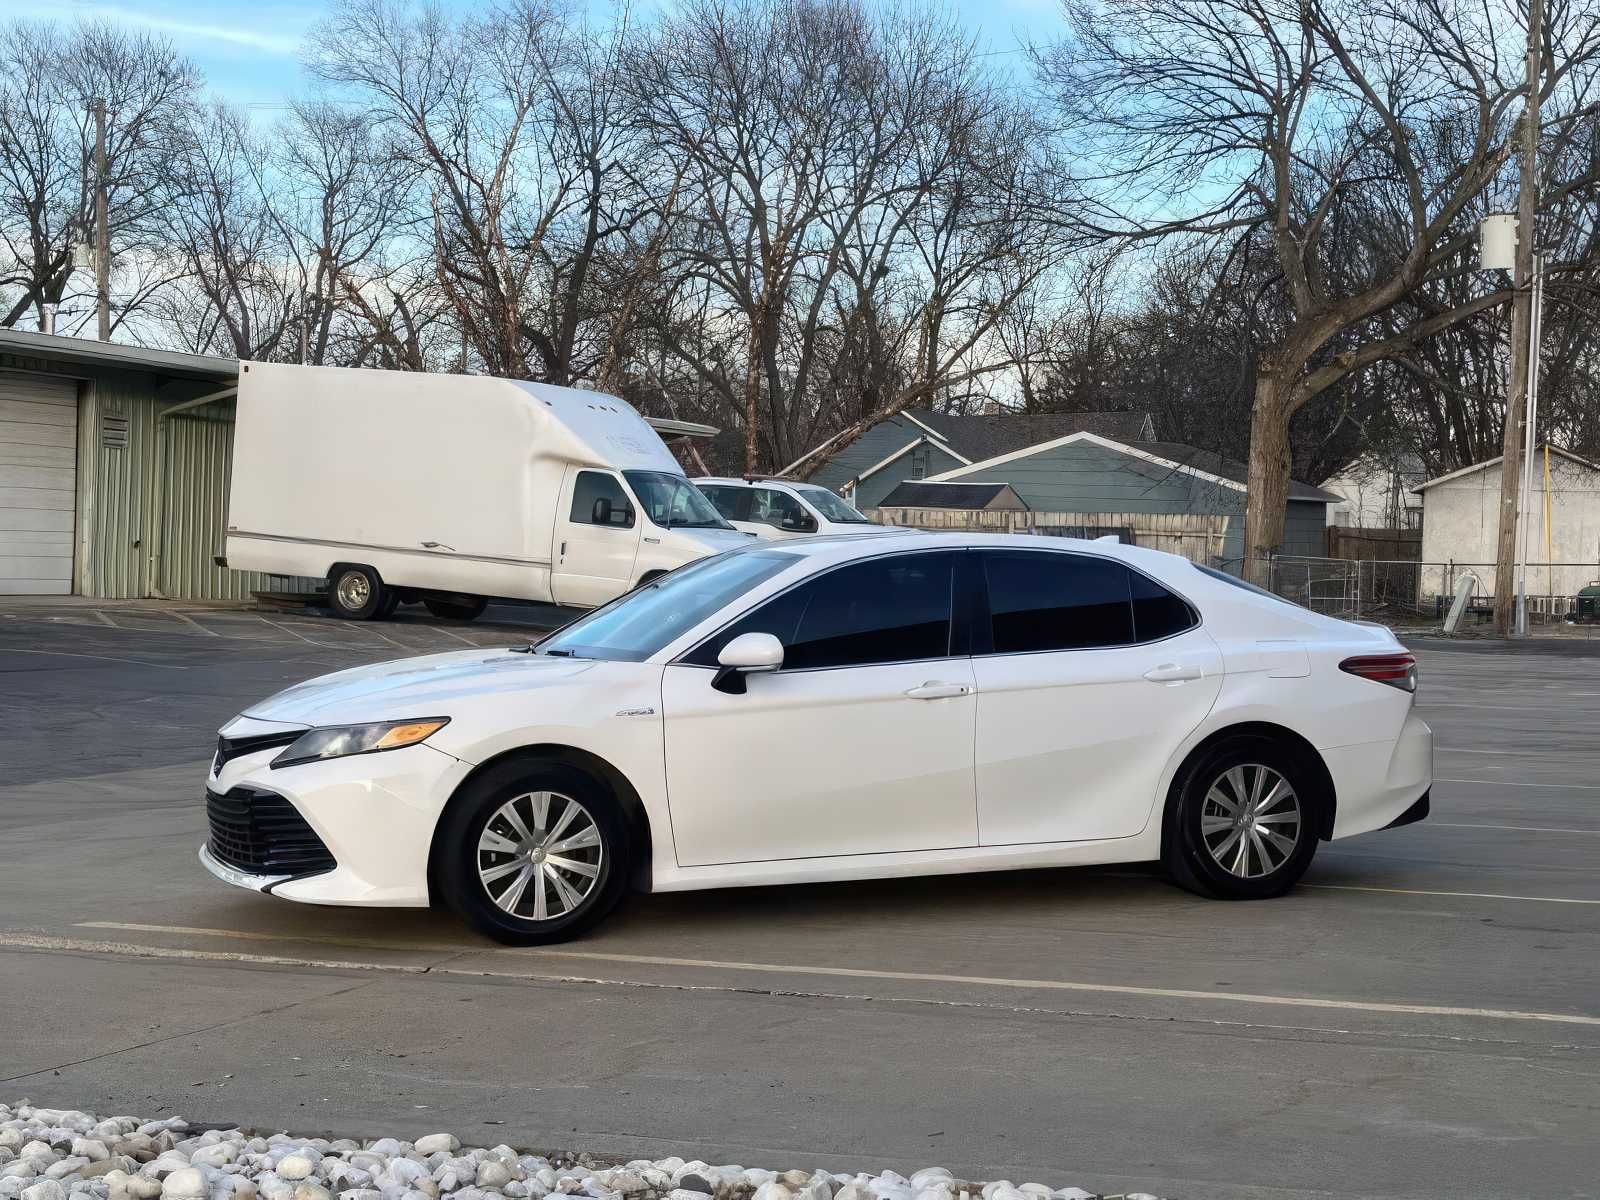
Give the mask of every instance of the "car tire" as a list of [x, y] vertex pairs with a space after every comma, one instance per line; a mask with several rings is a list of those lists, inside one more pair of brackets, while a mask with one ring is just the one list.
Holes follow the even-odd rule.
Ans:
[[1170, 878], [1181, 887], [1209, 898], [1235, 900], [1267, 899], [1287, 892], [1305, 874], [1315, 853], [1321, 821], [1319, 790], [1298, 757], [1280, 742], [1258, 737], [1238, 737], [1219, 741], [1187, 764], [1174, 783], [1164, 840], [1163, 864]]
[[380, 615], [388, 593], [376, 571], [369, 566], [358, 564], [340, 564], [329, 574], [328, 603], [335, 615], [352, 620], [369, 620]]
[[587, 773], [565, 764], [520, 760], [493, 767], [471, 780], [452, 802], [442, 819], [436, 851], [437, 876], [445, 902], [477, 931], [509, 945], [537, 945], [561, 942], [580, 935], [606, 915], [619, 902], [631, 869], [627, 823], [612, 791]]
[[438, 619], [462, 621], [472, 621], [481, 616], [488, 606], [487, 599], [480, 597], [441, 598], [431, 597], [424, 597], [423, 604], [429, 613]]

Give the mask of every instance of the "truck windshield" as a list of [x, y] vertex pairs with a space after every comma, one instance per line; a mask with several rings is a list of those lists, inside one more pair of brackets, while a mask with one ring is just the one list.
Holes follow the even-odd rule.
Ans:
[[823, 487], [812, 485], [794, 485], [794, 491], [800, 495], [823, 515], [828, 521], [835, 523], [849, 523], [872, 524], [871, 520], [833, 492]]
[[637, 662], [643, 661], [744, 593], [799, 561], [796, 555], [775, 551], [736, 550], [696, 561], [660, 577], [580, 619], [538, 644], [538, 654], [577, 658]]
[[627, 469], [623, 474], [638, 498], [647, 516], [655, 525], [665, 528], [683, 527], [732, 529], [707, 498], [685, 477], [666, 472]]

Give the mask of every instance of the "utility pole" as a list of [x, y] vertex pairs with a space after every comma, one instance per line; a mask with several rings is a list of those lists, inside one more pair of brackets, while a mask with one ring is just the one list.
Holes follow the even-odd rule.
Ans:
[[1513, 277], [1512, 356], [1505, 421], [1495, 584], [1495, 632], [1503, 638], [1512, 634], [1516, 603], [1515, 561], [1525, 419], [1533, 360], [1532, 286], [1535, 263], [1535, 221], [1538, 197], [1538, 145], [1540, 129], [1540, 89], [1542, 77], [1542, 0], [1529, 0], [1525, 72], [1526, 94], [1519, 132], [1521, 160], [1516, 247]]
[[110, 339], [109, 274], [110, 259], [106, 183], [106, 101], [102, 98], [95, 98], [92, 102], [96, 133], [95, 146], [95, 262], [97, 293], [98, 339], [104, 342]]

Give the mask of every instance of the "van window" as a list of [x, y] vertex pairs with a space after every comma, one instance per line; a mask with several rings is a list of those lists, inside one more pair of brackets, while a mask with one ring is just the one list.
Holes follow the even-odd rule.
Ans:
[[754, 498], [749, 519], [791, 532], [816, 532], [817, 522], [792, 495], [769, 488], [752, 489]]
[[605, 472], [586, 470], [578, 473], [574, 486], [570, 520], [575, 523], [623, 528], [631, 528], [634, 522], [633, 507], [619, 479]]
[[748, 516], [741, 514], [741, 508], [747, 513], [752, 489], [727, 486], [698, 484], [699, 489], [726, 520], [747, 520]]

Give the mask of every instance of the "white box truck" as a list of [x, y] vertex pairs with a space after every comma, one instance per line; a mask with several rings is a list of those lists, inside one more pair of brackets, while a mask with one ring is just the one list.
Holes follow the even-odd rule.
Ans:
[[584, 607], [600, 605], [677, 565], [748, 542], [689, 481], [655, 430], [626, 402], [595, 392], [494, 378], [247, 362], [241, 364], [224, 561], [231, 568], [324, 579], [333, 611], [356, 620], [388, 615], [400, 602], [421, 601], [438, 615], [469, 619], [481, 613], [489, 598], [514, 598]]

